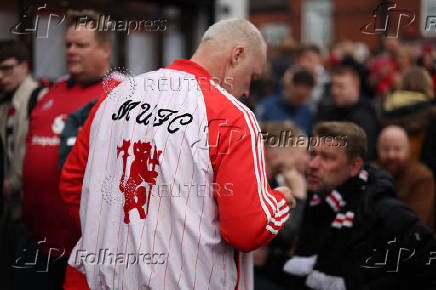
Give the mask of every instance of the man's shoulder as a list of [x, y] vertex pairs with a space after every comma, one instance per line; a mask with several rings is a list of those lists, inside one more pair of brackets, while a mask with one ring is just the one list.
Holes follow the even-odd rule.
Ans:
[[287, 113], [285, 110], [286, 106], [285, 102], [280, 94], [272, 94], [267, 96], [260, 101], [256, 107], [256, 114], [260, 117], [261, 121], [279, 121], [287, 118]]
[[52, 93], [61, 90], [65, 90], [67, 86], [68, 78], [68, 76], [63, 76], [56, 80], [50, 88], [48, 92]]
[[228, 118], [236, 120], [244, 118], [249, 122], [254, 122], [255, 118], [254, 114], [250, 108], [249, 108], [235, 97], [219, 85], [221, 84], [215, 83], [212, 79], [210, 85], [203, 93], [205, 104], [207, 109], [214, 114], [217, 114], [217, 118], [222, 114]]
[[392, 233], [398, 233], [402, 232], [406, 229], [417, 223], [419, 219], [414, 211], [406, 204], [399, 200], [395, 197], [386, 195], [374, 200], [372, 207], [371, 216], [372, 216], [371, 220], [375, 221], [378, 225], [382, 226], [383, 229]]
[[429, 168], [423, 163], [419, 161], [415, 160], [411, 160], [405, 167], [406, 171], [404, 175], [407, 178], [413, 180], [422, 180], [433, 179], [433, 174]]
[[397, 199], [395, 186], [391, 175], [385, 170], [375, 163], [371, 163], [364, 166], [365, 170], [368, 174], [367, 180], [360, 204], [362, 214], [371, 219], [382, 217], [387, 214], [393, 209], [398, 207], [403, 208], [405, 205]]
[[[356, 105], [351, 107], [350, 112], [350, 121], [357, 122], [355, 123], [361, 122], [365, 125], [368, 123], [376, 123], [376, 116], [375, 111], [371, 109], [371, 107], [359, 103]], [[357, 124], [361, 126], [363, 125], [361, 124]]]
[[259, 105], [267, 107], [272, 107], [279, 106], [282, 102], [283, 104], [283, 98], [278, 94], [272, 94], [263, 98], [259, 103]]
[[38, 88], [38, 83], [31, 75], [27, 75], [23, 81], [20, 84], [16, 90], [13, 96], [13, 102], [16, 108], [17, 107], [23, 107], [22, 104], [23, 102], [27, 102], [29, 99], [34, 89]]

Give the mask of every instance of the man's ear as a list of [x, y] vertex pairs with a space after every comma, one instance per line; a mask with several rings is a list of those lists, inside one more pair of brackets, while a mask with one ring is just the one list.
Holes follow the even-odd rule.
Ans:
[[110, 60], [110, 59], [112, 52], [112, 43], [108, 42], [104, 42], [102, 45], [104, 53], [106, 58]]
[[350, 173], [350, 177], [352, 177], [356, 176], [362, 167], [363, 167], [364, 163], [362, 158], [360, 157], [354, 157], [351, 161], [350, 166], [351, 164]]
[[22, 62], [23, 68], [25, 71], [27, 73], [29, 69], [29, 66], [27, 61], [23, 60]]
[[232, 49], [231, 62], [232, 66], [234, 66], [238, 64], [242, 59], [244, 57], [245, 49], [243, 46], [239, 45]]

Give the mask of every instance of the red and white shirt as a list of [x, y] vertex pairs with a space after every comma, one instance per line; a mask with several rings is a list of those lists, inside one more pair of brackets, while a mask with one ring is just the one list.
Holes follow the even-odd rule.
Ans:
[[280, 230], [289, 216], [289, 209], [282, 194], [269, 187], [265, 170], [264, 149], [259, 127], [252, 112], [213, 81], [206, 70], [192, 61], [177, 60], [167, 68], [143, 74], [121, 84], [95, 106], [77, 139], [76, 143], [63, 168], [60, 187], [61, 194], [76, 222], [80, 224], [82, 236], [70, 255], [69, 264], [84, 273], [90, 289], [253, 289], [253, 262], [249, 252], [269, 242]]

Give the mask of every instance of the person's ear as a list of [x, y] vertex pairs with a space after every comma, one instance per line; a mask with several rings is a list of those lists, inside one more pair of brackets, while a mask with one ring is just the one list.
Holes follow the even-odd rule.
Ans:
[[360, 170], [363, 166], [364, 163], [362, 158], [360, 157], [355, 157], [351, 160], [350, 173], [350, 177], [353, 177], [357, 175]]
[[29, 67], [28, 62], [23, 60], [21, 64], [22, 64], [23, 69], [27, 74]]
[[234, 66], [238, 64], [242, 59], [244, 57], [245, 49], [243, 46], [239, 45], [232, 49], [231, 62], [232, 66]]
[[103, 45], [103, 50], [106, 58], [109, 59], [110, 59], [112, 51], [112, 44], [109, 42], [105, 42]]

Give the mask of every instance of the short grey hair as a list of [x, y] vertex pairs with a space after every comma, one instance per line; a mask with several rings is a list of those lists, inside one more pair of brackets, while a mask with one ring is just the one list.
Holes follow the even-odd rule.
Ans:
[[222, 43], [231, 43], [240, 42], [252, 46], [266, 49], [266, 43], [261, 33], [252, 23], [247, 20], [243, 19], [226, 19], [218, 22], [209, 27], [202, 37], [202, 43], [212, 40], [216, 40]]

